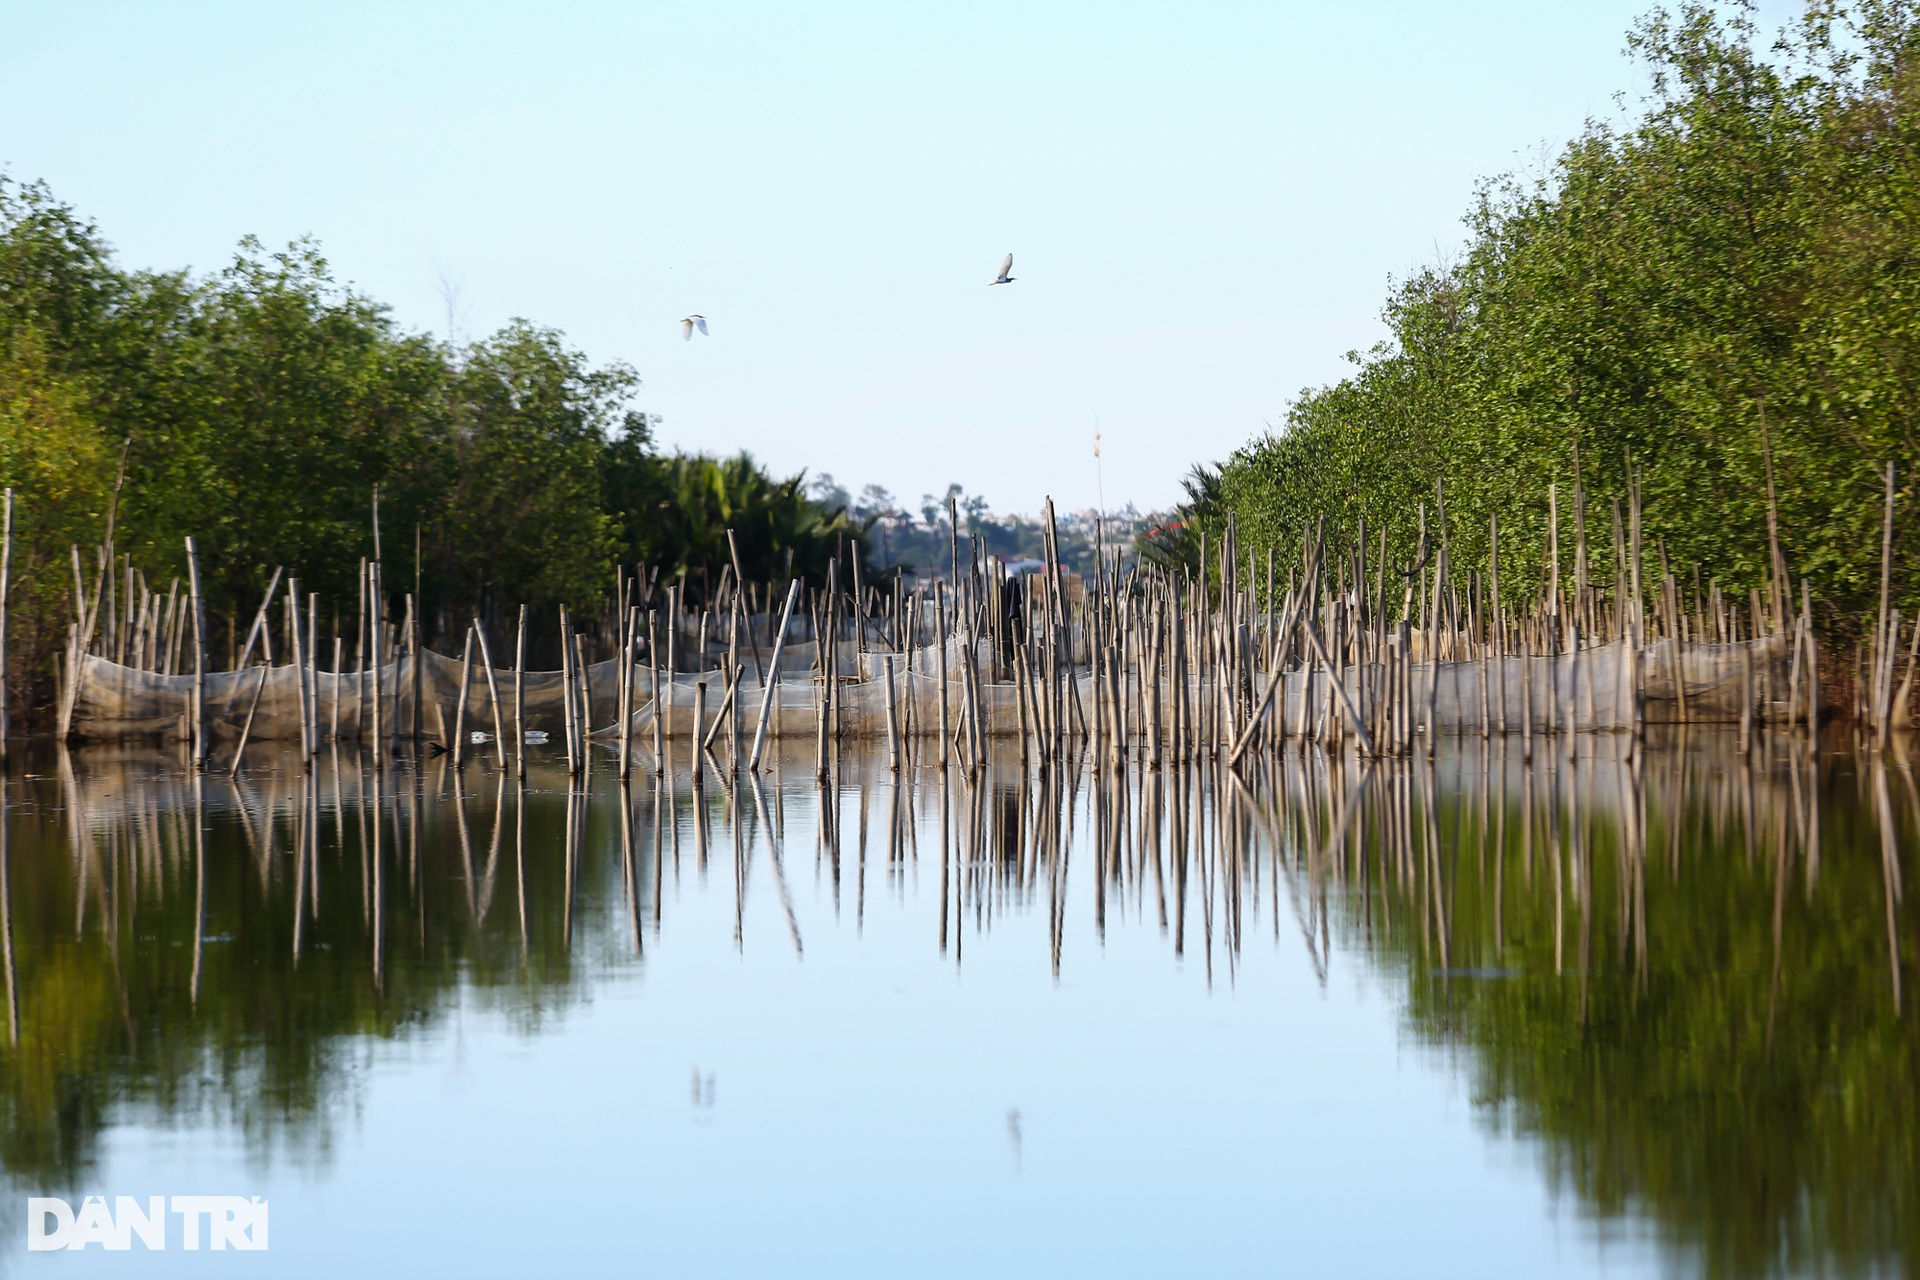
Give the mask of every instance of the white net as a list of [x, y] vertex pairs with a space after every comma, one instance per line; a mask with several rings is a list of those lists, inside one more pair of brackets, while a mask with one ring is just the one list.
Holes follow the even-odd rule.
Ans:
[[[1557, 656], [1414, 664], [1397, 691], [1387, 688], [1387, 668], [1343, 667], [1340, 680], [1365, 715], [1397, 698], [1441, 731], [1518, 731], [1524, 724], [1601, 731], [1631, 727], [1636, 681], [1648, 723], [1680, 721], [1704, 722], [1738, 721], [1745, 698], [1764, 716], [1788, 698], [1788, 645], [1776, 636], [1731, 645], [1653, 643], [1632, 662], [1623, 642]], [[771, 697], [749, 668], [731, 689], [722, 673], [659, 675], [660, 726], [668, 738], [692, 734], [697, 717], [706, 730], [752, 735], [766, 708], [768, 736], [775, 739], [817, 734], [824, 710], [837, 737], [887, 736], [889, 695], [897, 731], [907, 738], [954, 731], [977, 708], [980, 731], [987, 737], [1017, 736], [1047, 695], [1043, 686], [987, 682], [991, 654], [983, 641], [972, 656], [982, 681], [969, 687], [963, 642], [948, 643], [943, 714], [937, 647], [894, 654], [848, 652], [831, 700], [818, 671], [784, 671]], [[492, 735], [512, 728], [517, 687], [525, 729], [558, 735], [565, 719], [561, 672], [496, 670], [492, 689], [477, 662], [467, 676], [464, 719], [460, 715], [462, 663], [430, 650], [371, 671], [311, 673], [307, 702], [321, 738], [367, 739], [379, 731], [449, 741], [457, 728]], [[190, 738], [191, 675], [165, 676], [87, 654], [78, 667], [72, 727], [73, 736], [98, 741]], [[205, 697], [210, 733], [228, 739], [246, 730], [254, 740], [297, 739], [301, 731], [302, 672], [285, 665], [208, 674]], [[1314, 722], [1338, 702], [1326, 669], [1288, 671], [1275, 698], [1287, 732]], [[619, 733], [618, 664], [590, 663], [584, 676], [595, 736]], [[1097, 681], [1083, 668], [1046, 713], [1077, 727], [1093, 722]], [[1151, 727], [1137, 668], [1123, 676], [1128, 736], [1139, 740]], [[634, 666], [634, 731], [651, 733], [654, 677], [645, 665]], [[1221, 694], [1217, 682], [1188, 671], [1188, 704], [1200, 708]], [[1161, 724], [1172, 723], [1169, 686], [1149, 673], [1144, 693], [1161, 698]]]

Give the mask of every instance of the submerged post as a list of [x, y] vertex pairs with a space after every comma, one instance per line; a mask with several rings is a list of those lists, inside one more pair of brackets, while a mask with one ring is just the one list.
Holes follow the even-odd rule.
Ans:
[[508, 758], [503, 726], [498, 686], [483, 623], [477, 615], [473, 621], [473, 633], [477, 640], [488, 689], [494, 736], [500, 769], [504, 772], [508, 766]]
[[[418, 612], [419, 599], [417, 589], [415, 594], [409, 595], [407, 601], [410, 706], [408, 716], [408, 737], [416, 743], [421, 736], [423, 684], [421, 630]], [[416, 579], [418, 579], [418, 549], [416, 545]]]
[[757, 772], [778, 687], [780, 663], [795, 601], [798, 595], [800, 583], [798, 579], [792, 579], [790, 585], [778, 632], [764, 682], [762, 705], [753, 748], [748, 761], [749, 772]]
[[456, 707], [452, 739], [449, 745], [453, 766], [456, 771], [462, 767], [466, 753], [465, 749], [467, 709], [471, 686], [472, 660], [474, 645], [474, 633], [471, 626], [464, 639], [458, 700]]
[[[385, 750], [384, 733], [382, 660], [384, 639], [383, 634], [380, 573], [377, 558], [367, 564], [367, 580], [369, 603], [367, 622], [371, 656], [372, 693], [371, 706], [372, 758], [376, 767], [383, 762]], [[377, 494], [376, 490], [376, 547], [377, 543]]]
[[524, 602], [519, 609], [515, 648], [514, 685], [514, 701], [515, 765], [516, 779], [524, 780], [525, 775], [524, 678], [525, 658], [526, 608]]
[[662, 720], [661, 692], [657, 642], [656, 610], [649, 610], [648, 621], [650, 690], [652, 701], [652, 739], [654, 759], [654, 771], [657, 776], [664, 772], [664, 728]]
[[301, 755], [304, 768], [310, 768], [313, 751], [313, 727], [308, 720], [308, 704], [305, 685], [307, 669], [305, 658], [305, 640], [301, 623], [298, 579], [290, 580], [286, 606], [286, 624], [288, 629], [298, 710], [297, 722], [299, 727]]
[[884, 684], [886, 702], [885, 717], [888, 747], [888, 762], [890, 771], [898, 774], [900, 767], [900, 729], [897, 712], [894, 673], [894, 655], [888, 654], [883, 656]]
[[[188, 563], [191, 613], [194, 641], [194, 676], [190, 710], [193, 766], [197, 770], [204, 769], [208, 756], [207, 729], [205, 718], [206, 626], [204, 603], [195, 540], [190, 536], [185, 539]], [[79, 655], [76, 649], [75, 670], [69, 675], [77, 690]]]
[[637, 622], [637, 607], [629, 606], [622, 616], [620, 663], [617, 686], [619, 715], [621, 724], [619, 743], [619, 773], [624, 782], [630, 770], [633, 704], [632, 653]]

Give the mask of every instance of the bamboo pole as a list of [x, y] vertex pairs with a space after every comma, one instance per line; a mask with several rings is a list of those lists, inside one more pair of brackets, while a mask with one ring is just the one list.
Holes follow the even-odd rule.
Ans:
[[665, 769], [663, 716], [665, 711], [661, 703], [661, 693], [656, 621], [657, 611], [650, 609], [648, 615], [649, 649], [649, 675], [653, 710], [652, 721], [652, 738], [654, 758], [654, 771], [657, 776], [663, 774]]
[[[1343, 682], [1335, 680], [1333, 686], [1339, 698], [1349, 723], [1360, 740], [1363, 751], [1370, 757], [1376, 754], [1372, 740]], [[1310, 626], [1307, 629], [1307, 636], [1321, 662], [1328, 670], [1331, 678], [1334, 666], [1316, 629]]]
[[[727, 530], [727, 541], [736, 587], [736, 594], [745, 587], [746, 583], [733, 529], [730, 526]], [[764, 683], [766, 678], [758, 641], [753, 632], [749, 615], [748, 622], [748, 636], [756, 677]], [[855, 551], [855, 571], [857, 580], [857, 551]]]
[[525, 749], [526, 745], [524, 687], [526, 621], [527, 612], [524, 602], [519, 608], [515, 642], [514, 695], [515, 772], [517, 780], [525, 780]]
[[632, 652], [637, 621], [637, 608], [629, 606], [622, 611], [620, 662], [618, 677], [618, 706], [621, 726], [619, 744], [619, 775], [624, 781], [630, 773], [633, 705]]
[[938, 762], [945, 769], [949, 763], [950, 741], [953, 731], [950, 701], [948, 650], [948, 625], [943, 584], [935, 584], [936, 629], [938, 636], [937, 674], [939, 693], [939, 743]]
[[309, 721], [309, 710], [305, 686], [306, 666], [303, 660], [305, 644], [299, 613], [300, 607], [297, 579], [290, 582], [287, 600], [287, 618], [296, 697], [298, 704], [298, 720], [300, 735], [300, 752], [304, 768], [310, 768], [313, 751], [312, 744], [313, 727]]
[[886, 700], [885, 718], [888, 748], [888, 763], [890, 771], [897, 774], [901, 765], [900, 730], [895, 699], [894, 654], [885, 654], [882, 659], [884, 676], [884, 689]]
[[464, 638], [459, 693], [450, 748], [454, 770], [459, 770], [464, 765], [468, 732], [466, 727], [467, 711], [471, 688], [472, 659], [474, 648], [474, 630], [471, 624]]
[[338, 632], [337, 615], [333, 641], [332, 668], [332, 690], [329, 741], [336, 743], [339, 739], [339, 732], [343, 653], [343, 642]]
[[[250, 665], [253, 650], [267, 630], [269, 605], [283, 577], [284, 567], [277, 566], [251, 624], [244, 644], [239, 656], [232, 666], [235, 671], [243, 670]], [[231, 709], [231, 698], [227, 707]]]
[[576, 721], [579, 736], [580, 754], [579, 758], [583, 774], [590, 769], [589, 755], [592, 731], [591, 692], [590, 674], [586, 657], [585, 636], [576, 632], [573, 638], [574, 652], [574, 666], [579, 704], [579, 711]]
[[971, 770], [976, 773], [986, 765], [987, 737], [980, 691], [980, 676], [977, 657], [978, 635], [974, 632], [970, 616], [966, 651], [963, 657], [963, 669], [971, 729]]
[[700, 747], [702, 751], [709, 750], [723, 728], [729, 728], [734, 722], [731, 712], [736, 705], [737, 690], [745, 672], [745, 667], [734, 663], [724, 674], [725, 678], [722, 701], [701, 738]]
[[[209, 747], [205, 717], [206, 641], [206, 619], [195, 540], [190, 536], [185, 539], [189, 573], [189, 597], [191, 608], [194, 645], [194, 665], [191, 701], [192, 733], [192, 759], [195, 770], [204, 770], [208, 759]], [[78, 669], [76, 652], [76, 666], [69, 679], [77, 683]]]
[[370, 668], [372, 684], [371, 717], [372, 755], [377, 772], [386, 751], [384, 724], [382, 654], [384, 642], [380, 620], [382, 614], [381, 599], [380, 567], [377, 559], [366, 563], [368, 604], [366, 616], [366, 632], [370, 645]]
[[678, 666], [678, 641], [681, 586], [677, 585], [668, 589], [667, 597], [666, 622], [667, 643], [665, 668], [671, 696], [672, 682]]
[[[354, 731], [356, 740], [363, 740], [367, 730], [367, 686], [368, 682], [367, 661], [368, 654], [367, 599], [370, 580], [366, 558], [361, 558], [358, 571], [358, 608], [355, 625], [355, 664], [356, 712]], [[263, 639], [270, 638], [267, 633], [263, 633]]]
[[1532, 758], [1534, 722], [1533, 705], [1533, 632], [1523, 618], [1517, 629], [1517, 638], [1520, 649], [1522, 742], [1523, 761], [1530, 762]]
[[319, 609], [319, 594], [310, 592], [308, 597], [307, 618], [307, 640], [305, 652], [307, 719], [312, 731], [309, 763], [317, 757], [320, 739], [317, 648], [318, 642], [317, 620]]
[[[834, 652], [837, 642], [831, 626], [832, 609], [831, 590], [817, 599], [815, 629], [820, 639], [818, 647], [821, 688], [818, 713], [815, 771], [817, 780], [824, 785], [830, 779], [830, 760], [829, 747], [836, 689]], [[737, 714], [729, 722], [737, 724]]]
[[577, 757], [575, 724], [576, 706], [572, 695], [573, 659], [568, 613], [564, 604], [559, 607], [560, 624], [562, 729], [566, 747], [569, 776], [578, 776], [579, 762]]
[[259, 674], [243, 725], [241, 734], [230, 764], [228, 774], [230, 778], [236, 777], [242, 762], [242, 757], [247, 746], [257, 710], [270, 668], [263, 662], [259, 668]]
[[748, 772], [758, 772], [770, 718], [778, 688], [779, 670], [795, 601], [799, 593], [800, 583], [795, 578], [790, 584], [764, 686], [762, 703], [752, 751], [748, 761]]
[[[421, 706], [423, 695], [423, 668], [420, 620], [418, 614], [418, 590], [407, 597], [407, 622], [410, 705], [408, 715], [408, 738], [416, 744], [421, 736]], [[418, 540], [418, 527], [416, 527], [416, 587], [419, 575]]]
[[477, 640], [489, 693], [494, 738], [500, 767], [503, 772], [508, 768], [508, 759], [498, 686], [484, 627], [479, 616], [473, 618], [473, 633]]
[[703, 759], [705, 755], [705, 725], [707, 682], [703, 677], [695, 681], [693, 704], [693, 732], [690, 739], [690, 748], [692, 775], [696, 783], [704, 778]]

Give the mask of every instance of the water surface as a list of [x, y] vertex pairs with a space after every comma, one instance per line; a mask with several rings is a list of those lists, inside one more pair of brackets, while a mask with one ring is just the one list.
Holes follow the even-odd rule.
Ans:
[[[565, 1267], [649, 1274], [1196, 1274], [1204, 1267], [1347, 1274], [1904, 1274], [1919, 1258], [1915, 909], [1906, 895], [1920, 815], [1913, 766], [1775, 738], [1749, 758], [1700, 734], [1629, 759], [1610, 737], [1537, 748], [1445, 742], [1437, 758], [1372, 764], [1312, 751], [1244, 770], [999, 767], [981, 779], [848, 754], [824, 790], [798, 756], [755, 778], [678, 769], [621, 787], [604, 761], [582, 785], [543, 759], [521, 789], [486, 765], [324, 755], [314, 775], [264, 752], [237, 779], [192, 777], [167, 753], [87, 752], [29, 760], [7, 783], [5, 900], [9, 1033], [0, 1061], [1, 1264], [19, 1272], [199, 1273], [212, 1265], [266, 1275], [509, 1273]], [[25, 1252], [26, 1196], [260, 1194], [272, 1204], [267, 1254]]]

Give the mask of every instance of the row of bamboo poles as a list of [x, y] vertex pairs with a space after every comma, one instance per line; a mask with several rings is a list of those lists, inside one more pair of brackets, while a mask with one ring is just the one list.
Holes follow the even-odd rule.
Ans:
[[[812, 683], [817, 717], [817, 768], [847, 731], [844, 704], [880, 705], [891, 767], [931, 757], [979, 770], [1001, 749], [1046, 762], [1081, 744], [1109, 763], [1221, 757], [1233, 764], [1294, 738], [1352, 744], [1371, 758], [1434, 750], [1440, 674], [1452, 663], [1500, 673], [1480, 682], [1479, 723], [1452, 727], [1486, 736], [1517, 730], [1527, 745], [1573, 734], [1591, 716], [1596, 663], [1618, 662], [1618, 687], [1632, 690], [1629, 732], [1644, 733], [1646, 662], [1664, 659], [1680, 722], [1692, 720], [1680, 657], [1687, 646], [1736, 645], [1774, 636], [1791, 653], [1785, 689], [1747, 653], [1739, 716], [1743, 745], [1765, 724], [1816, 726], [1823, 716], [1821, 661], [1806, 578], [1793, 591], [1773, 528], [1771, 572], [1745, 599], [1674, 572], [1660, 547], [1657, 578], [1645, 561], [1638, 485], [1611, 507], [1611, 575], [1595, 564], [1586, 494], [1572, 491], [1572, 575], [1562, 575], [1560, 490], [1550, 486], [1547, 555], [1524, 593], [1502, 588], [1499, 521], [1489, 522], [1487, 573], [1453, 571], [1444, 488], [1436, 486], [1433, 526], [1421, 506], [1416, 559], [1406, 566], [1390, 560], [1386, 532], [1361, 529], [1344, 545], [1313, 530], [1280, 581], [1274, 548], [1243, 549], [1231, 523], [1193, 571], [1108, 563], [1087, 576], [1051, 571], [1015, 578], [974, 550], [963, 562], [955, 529], [946, 582], [863, 581], [859, 554], [834, 562], [824, 584], [747, 580], [736, 549], [717, 586], [693, 601], [686, 574], [667, 582], [656, 567], [623, 574], [596, 619], [560, 615], [565, 750], [573, 773], [585, 770], [595, 741], [612, 748], [624, 775], [648, 754], [657, 773], [680, 729], [661, 713], [663, 684], [693, 674], [695, 763], [717, 749], [729, 768], [758, 768], [783, 674]], [[362, 561], [352, 634], [332, 625], [330, 662], [322, 659], [321, 600], [276, 570], [231, 668], [274, 665], [276, 649], [300, 674], [302, 752], [310, 762], [326, 738], [370, 738], [376, 755], [431, 736], [460, 763], [470, 755], [470, 689], [485, 682], [485, 731], [497, 763], [524, 776], [527, 609], [520, 607], [509, 666], [498, 665], [486, 625], [476, 616], [464, 634], [461, 692], [452, 716], [423, 724], [417, 661], [407, 721], [383, 713], [397, 657], [422, 653], [415, 594], [403, 593], [393, 618], [379, 561]], [[207, 620], [196, 544], [186, 540], [187, 581], [158, 591], [109, 541], [98, 550], [91, 586], [74, 547], [74, 616], [64, 662], [58, 734], [69, 736], [82, 657], [92, 654], [141, 671], [193, 677], [189, 717], [194, 762], [209, 762]], [[1887, 467], [1879, 613], [1854, 657], [1848, 713], [1884, 746], [1890, 728], [1904, 727], [1920, 645], [1920, 621], [1907, 626], [1890, 602], [1894, 471]], [[589, 666], [614, 658], [616, 719], [596, 726]], [[1544, 658], [1564, 668], [1534, 705], [1535, 680], [1522, 679], [1512, 708], [1506, 670]], [[0, 729], [4, 729], [5, 598], [13, 509], [8, 491], [6, 548], [0, 551]], [[353, 724], [341, 724], [338, 694], [343, 678], [372, 693]], [[1318, 678], [1317, 706], [1302, 695], [1287, 716], [1287, 676]], [[901, 693], [916, 678], [934, 683], [937, 707]], [[1047, 563], [1060, 562], [1051, 500], [1044, 524]], [[989, 696], [1014, 705], [1014, 716], [989, 717]], [[336, 695], [330, 718], [322, 704], [328, 675]]]

